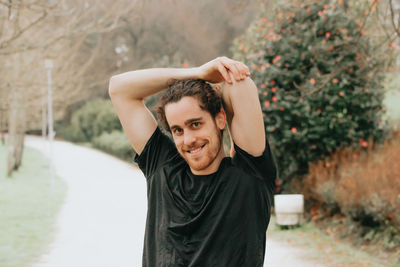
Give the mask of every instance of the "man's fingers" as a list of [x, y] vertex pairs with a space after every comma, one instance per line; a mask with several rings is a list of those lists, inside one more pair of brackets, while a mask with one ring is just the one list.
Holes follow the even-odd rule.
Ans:
[[233, 73], [230, 71], [228, 71], [228, 74], [231, 79], [231, 80], [235, 79]]
[[226, 57], [220, 57], [218, 58], [217, 59], [217, 66], [218, 70], [222, 76], [228, 83], [232, 83], [232, 79], [236, 80], [237, 81], [243, 80], [248, 76], [250, 76], [250, 72], [248, 67], [243, 63]]
[[243, 71], [243, 74], [244, 72], [246, 76], [250, 76], [250, 71], [248, 67], [244, 63], [240, 63], [241, 67]]
[[236, 66], [236, 62], [232, 60], [228, 59], [225, 60], [221, 62], [223, 64], [224, 68], [231, 72], [233, 74], [233, 78], [237, 81], [239, 81], [241, 79], [240, 75], [240, 71], [238, 67]]
[[244, 74], [243, 74], [241, 69], [239, 65], [240, 64], [234, 63], [232, 65], [232, 69], [234, 69], [233, 73], [234, 73], [236, 81], [240, 81], [240, 80], [244, 79]]
[[236, 80], [243, 80], [248, 76], [250, 76], [250, 71], [248, 67], [244, 63], [234, 60], [228, 58], [224, 58], [228, 61], [229, 66], [233, 66], [232, 67], [227, 69], [231, 70]]
[[241, 62], [237, 62], [237, 65], [240, 71], [241, 77], [243, 79], [247, 78], [246, 77], [246, 76], [250, 76], [250, 72], [248, 66]]
[[228, 72], [222, 63], [218, 63], [217, 66], [220, 73], [223, 77], [228, 83], [232, 83], [231, 79], [228, 73]]

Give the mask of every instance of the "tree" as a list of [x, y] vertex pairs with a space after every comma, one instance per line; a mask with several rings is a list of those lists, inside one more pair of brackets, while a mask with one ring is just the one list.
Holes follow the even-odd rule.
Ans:
[[275, 154], [282, 179], [288, 181], [308, 172], [308, 163], [328, 155], [338, 149], [348, 145], [366, 147], [368, 139], [381, 140], [384, 136], [383, 108], [382, 106], [384, 73], [390, 62], [390, 48], [388, 43], [382, 43], [366, 34], [363, 21], [354, 16], [348, 4], [344, 0], [301, 3], [278, 7], [275, 20], [269, 21], [263, 17], [254, 22], [245, 35], [235, 41], [233, 49], [236, 58], [241, 59], [253, 69], [253, 77], [258, 86], [265, 119], [266, 131]]
[[[38, 114], [41, 107], [40, 100], [43, 96], [43, 90], [45, 83], [43, 60], [46, 56], [52, 58], [57, 62], [62, 62], [55, 71], [58, 83], [54, 83], [56, 91], [60, 88], [67, 90], [68, 94], [54, 94], [56, 103], [61, 101], [65, 102], [80, 95], [78, 83], [67, 83], [75, 73], [75, 78], [86, 70], [89, 64], [83, 64], [76, 66], [71, 58], [77, 51], [76, 43], [80, 43], [93, 33], [109, 32], [119, 25], [121, 16], [129, 14], [135, 6], [135, 2], [126, 0], [85, 2], [77, 1], [50, 1], [44, 0], [32, 1], [14, 0], [0, 2], [0, 60], [6, 63], [0, 67], [1, 80], [0, 87], [3, 97], [9, 101], [2, 101], [2, 117], [8, 116], [9, 135], [8, 140], [8, 175], [19, 167], [21, 160], [23, 148], [23, 136], [30, 122], [37, 121]], [[14, 75], [9, 75], [11, 70]]]

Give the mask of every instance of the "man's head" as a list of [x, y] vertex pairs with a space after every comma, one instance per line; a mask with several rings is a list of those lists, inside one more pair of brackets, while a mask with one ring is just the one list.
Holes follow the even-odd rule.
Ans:
[[189, 79], [187, 80], [178, 80], [171, 82], [167, 89], [161, 97], [158, 104], [157, 110], [158, 119], [160, 124], [163, 128], [169, 132], [171, 132], [165, 113], [165, 106], [171, 103], [175, 103], [187, 96], [196, 98], [199, 102], [200, 108], [210, 113], [213, 118], [221, 111], [222, 105], [222, 100], [219, 94], [208, 83], [203, 80], [197, 79]]
[[177, 81], [170, 85], [163, 95], [161, 96], [157, 110], [160, 124], [171, 133], [178, 151], [187, 162], [194, 173], [201, 174], [206, 174], [210, 170], [214, 170], [218, 167], [223, 154], [222, 137], [222, 132], [225, 126], [226, 119], [225, 114], [222, 108], [222, 102], [221, 98], [215, 90], [209, 84], [202, 80], [184, 80]]

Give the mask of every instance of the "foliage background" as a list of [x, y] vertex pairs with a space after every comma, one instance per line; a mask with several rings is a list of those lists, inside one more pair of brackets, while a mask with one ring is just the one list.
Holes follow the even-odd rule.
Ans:
[[262, 17], [251, 25], [246, 34], [236, 40], [232, 48], [234, 55], [242, 60], [252, 68], [253, 78], [258, 86], [264, 114], [266, 130], [277, 159], [281, 177], [285, 182], [299, 175], [306, 174], [308, 170], [308, 163], [324, 157], [337, 150], [346, 147], [367, 147], [369, 138], [375, 141], [382, 141], [387, 131], [382, 117], [385, 73], [391, 64], [392, 50], [388, 45], [382, 45], [382, 41], [365, 34], [366, 22], [360, 20], [345, 2], [337, 1], [320, 1], [316, 3], [295, 4], [278, 7], [277, 16], [272, 18]]

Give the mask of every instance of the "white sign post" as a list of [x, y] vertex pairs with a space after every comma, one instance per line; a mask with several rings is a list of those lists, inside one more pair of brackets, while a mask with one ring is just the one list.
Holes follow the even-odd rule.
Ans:
[[46, 115], [47, 117], [46, 110], [46, 88], [43, 87], [42, 107], [42, 137], [43, 141], [45, 141], [47, 133], [47, 122]]
[[51, 59], [46, 59], [45, 62], [45, 67], [47, 71], [48, 89], [48, 128], [49, 126], [48, 132], [49, 150], [50, 148], [49, 159], [50, 169], [51, 187], [55, 186], [54, 185], [54, 177], [53, 156], [53, 141], [54, 137], [53, 124], [52, 100], [52, 80], [51, 71], [53, 67], [53, 63]]

